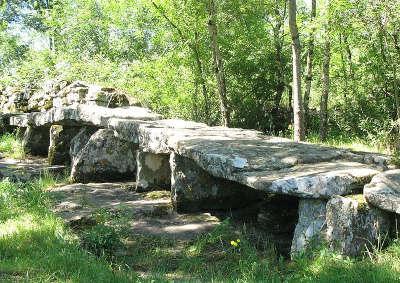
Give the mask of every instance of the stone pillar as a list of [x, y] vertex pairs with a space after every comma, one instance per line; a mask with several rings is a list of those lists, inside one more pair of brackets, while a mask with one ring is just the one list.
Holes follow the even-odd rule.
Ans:
[[81, 182], [85, 183], [95, 181], [99, 181], [134, 180], [136, 173], [136, 160], [137, 144], [136, 144], [119, 139], [115, 131], [108, 129], [100, 129], [90, 136], [90, 132], [86, 129], [80, 132], [72, 141], [70, 150], [72, 162], [71, 175], [71, 179], [75, 182]]
[[261, 193], [251, 188], [235, 182], [213, 176], [201, 168], [192, 160], [181, 156], [173, 152], [170, 157], [171, 171], [171, 196], [175, 209], [179, 212], [189, 212], [209, 210], [226, 210], [246, 207], [252, 204], [258, 203], [261, 198]]
[[137, 156], [136, 190], [140, 192], [156, 190], [162, 189], [169, 190], [171, 186], [171, 172], [169, 160], [170, 159], [169, 154], [156, 154], [145, 152], [138, 151]]
[[326, 205], [327, 201], [319, 199], [299, 199], [298, 221], [295, 229], [294, 236], [292, 241], [291, 250], [291, 255], [292, 257], [308, 248], [318, 244], [324, 239], [324, 235], [326, 230]]
[[25, 153], [38, 156], [47, 156], [50, 140], [50, 127], [45, 126], [41, 127], [36, 127], [28, 126], [25, 131], [22, 144], [24, 149]]
[[50, 143], [48, 151], [48, 159], [49, 165], [71, 165], [70, 148], [71, 140], [80, 132], [81, 127], [64, 126], [58, 125], [53, 125], [50, 129]]
[[381, 241], [381, 246], [390, 232], [392, 217], [390, 213], [386, 212], [370, 206], [365, 200], [363, 195], [348, 196], [348, 197], [334, 196], [327, 204], [327, 213], [326, 217], [327, 223], [327, 238], [330, 248], [342, 254], [350, 256], [357, 256], [362, 254], [362, 252]]

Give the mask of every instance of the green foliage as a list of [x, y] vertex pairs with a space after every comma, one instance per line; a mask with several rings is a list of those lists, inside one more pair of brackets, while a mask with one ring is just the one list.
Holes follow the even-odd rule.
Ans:
[[[0, 15], [3, 23], [0, 59], [3, 63], [1, 85], [33, 85], [48, 77], [62, 77], [72, 80], [84, 80], [118, 87], [140, 100], [143, 104], [168, 117], [192, 119], [214, 125], [220, 122], [219, 100], [212, 62], [209, 34], [207, 28], [208, 14], [207, 1], [136, 1], [55, 0], [50, 2], [49, 11], [42, 0], [33, 5], [25, 4], [33, 13], [22, 13], [23, 4], [13, 0]], [[398, 12], [400, 1], [364, 1], [332, 0], [328, 6], [326, 1], [317, 2], [317, 18], [311, 22], [309, 6], [298, 0], [298, 16], [301, 40], [305, 55], [310, 33], [315, 29], [314, 71], [312, 83], [308, 134], [318, 133], [319, 121], [318, 113], [321, 90], [321, 66], [323, 61], [324, 27], [329, 20], [331, 35], [331, 81], [328, 112], [329, 122], [329, 136], [337, 140], [343, 137], [350, 137], [386, 149], [392, 123], [396, 123], [400, 97], [398, 67], [400, 60], [398, 31], [400, 24]], [[232, 111], [232, 125], [237, 127], [254, 128], [274, 135], [289, 135], [292, 123], [290, 95], [291, 73], [291, 40], [288, 35], [286, 1], [244, 1], [233, 0], [217, 2], [218, 20], [218, 42], [225, 68], [229, 104]], [[40, 32], [54, 44], [53, 50], [26, 50], [26, 46], [20, 44], [16, 36], [11, 36], [6, 27], [16, 22]], [[20, 12], [21, 21], [15, 17]], [[302, 56], [304, 68], [306, 56]]]
[[112, 227], [102, 224], [98, 224], [85, 231], [84, 231], [81, 237], [81, 245], [86, 249], [97, 256], [101, 256], [110, 255], [117, 250], [116, 249], [122, 246], [122, 242], [120, 241], [120, 237], [117, 231]]
[[17, 159], [22, 159], [25, 157], [25, 153], [23, 147], [21, 139], [18, 136], [18, 134], [13, 134], [7, 133], [5, 134], [0, 136], [0, 153], [8, 157], [14, 158]]

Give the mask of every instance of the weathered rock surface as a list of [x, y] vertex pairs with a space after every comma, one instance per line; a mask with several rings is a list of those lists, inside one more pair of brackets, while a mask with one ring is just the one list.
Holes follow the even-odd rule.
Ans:
[[114, 108], [109, 108], [100, 106], [88, 105], [76, 105], [72, 106], [55, 108], [45, 112], [37, 112], [15, 115], [10, 118], [10, 124], [15, 126], [24, 127], [31, 125], [32, 126], [42, 126], [56, 124], [74, 126], [91, 125], [101, 127], [107, 127], [110, 119], [130, 119], [129, 123], [135, 123], [135, 120], [155, 120], [160, 119], [160, 115], [152, 113], [149, 109], [133, 106]]
[[136, 235], [169, 237], [178, 240], [190, 240], [195, 238], [201, 234], [210, 231], [220, 223], [218, 219], [207, 213], [189, 214], [183, 214], [179, 215], [173, 212], [169, 193], [165, 192], [138, 193], [131, 190], [136, 186], [135, 183], [102, 183], [76, 184], [64, 186], [52, 189], [51, 193], [56, 200], [54, 206], [54, 211], [60, 215], [69, 225], [74, 226], [80, 225], [80, 223], [91, 223], [96, 221], [96, 216], [100, 211], [106, 211], [108, 215], [114, 215], [107, 224], [112, 225], [121, 225], [121, 221], [118, 216], [128, 220], [126, 223], [122, 223], [130, 232], [130, 236], [134, 239]]
[[31, 90], [17, 87], [8, 87], [3, 90], [0, 90], [0, 108], [2, 113], [20, 113], [28, 111], [28, 100], [31, 94]]
[[43, 84], [38, 86], [30, 86], [23, 88], [13, 87], [8, 87], [1, 91], [0, 108], [3, 113], [34, 112], [39, 112], [46, 111], [54, 107], [60, 107], [81, 104], [104, 106], [111, 108], [126, 106], [130, 105], [128, 97], [121, 92], [113, 88], [109, 88], [78, 81], [71, 83], [67, 81], [55, 79], [43, 82]]
[[81, 129], [80, 127], [72, 127], [56, 125], [52, 125], [50, 129], [50, 143], [48, 151], [48, 161], [50, 165], [71, 165], [70, 148], [72, 139], [78, 134]]
[[69, 151], [72, 162], [73, 163], [75, 162], [75, 158], [77, 158], [80, 151], [85, 147], [88, 142], [90, 138], [95, 132], [99, 130], [99, 129], [95, 127], [91, 127], [87, 126], [80, 129], [80, 130], [72, 139], [70, 143], [70, 147]]
[[65, 166], [50, 166], [47, 162], [47, 158], [37, 157], [30, 157], [29, 159], [21, 160], [17, 160], [10, 158], [0, 158], [0, 178], [8, 178], [12, 181], [17, 182], [27, 182], [46, 174], [60, 175], [64, 173]]
[[400, 215], [400, 170], [390, 170], [377, 175], [372, 179], [371, 183], [367, 184], [364, 188], [364, 195], [368, 203], [381, 209], [388, 211], [394, 212]]
[[214, 177], [199, 167], [191, 160], [172, 152], [170, 161], [171, 167], [171, 184], [172, 200], [174, 205], [178, 212], [209, 210], [218, 210], [242, 208], [261, 200], [261, 196], [258, 191], [248, 188], [238, 183], [223, 179]]
[[128, 98], [122, 93], [113, 88], [102, 87], [97, 85], [89, 84], [80, 81], [76, 81], [62, 89], [57, 93], [53, 100], [54, 107], [60, 107], [81, 104], [95, 105], [113, 108], [125, 106], [128, 106], [129, 104]]
[[93, 181], [129, 179], [134, 180], [136, 172], [136, 153], [137, 147], [135, 144], [121, 140], [118, 138], [113, 130], [105, 129], [100, 129], [92, 135], [85, 145], [84, 142], [88, 136], [83, 131], [78, 134], [71, 145], [72, 163], [71, 178], [76, 182], [88, 182]]
[[25, 131], [22, 142], [23, 148], [26, 154], [30, 154], [36, 156], [47, 156], [50, 140], [50, 128], [46, 126], [38, 127], [34, 127], [28, 126]]
[[379, 240], [381, 245], [390, 232], [391, 226], [391, 220], [392, 216], [388, 213], [368, 205], [362, 195], [354, 197], [348, 197], [334, 196], [327, 204], [327, 212], [326, 216], [327, 228], [327, 239], [331, 248], [344, 255], [355, 256], [361, 255], [366, 249], [377, 244]]
[[305, 250], [309, 247], [313, 247], [313, 245], [317, 245], [320, 241], [324, 240], [324, 237], [326, 229], [326, 206], [327, 202], [325, 200], [311, 199], [299, 199], [298, 222], [295, 229], [294, 236], [292, 241], [291, 252], [292, 257], [301, 252]]
[[171, 179], [170, 158], [169, 154], [156, 154], [138, 151], [136, 160], [137, 160], [136, 188], [136, 190], [141, 192], [154, 190], [165, 189], [169, 190], [171, 186]]

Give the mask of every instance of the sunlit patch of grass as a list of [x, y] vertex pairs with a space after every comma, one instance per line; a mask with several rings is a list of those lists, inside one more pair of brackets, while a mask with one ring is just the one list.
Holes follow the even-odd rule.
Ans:
[[400, 241], [395, 241], [385, 250], [375, 250], [372, 257], [352, 259], [338, 255], [323, 247], [305, 254], [292, 261], [277, 256], [268, 245], [261, 249], [252, 242], [251, 233], [248, 229], [237, 227], [229, 221], [225, 221], [214, 230], [191, 241], [178, 241], [166, 238], [146, 235], [129, 235], [124, 230], [106, 226], [112, 216], [100, 211], [98, 219], [101, 223], [80, 232], [73, 231], [66, 227], [63, 222], [49, 210], [51, 203], [45, 188], [53, 185], [58, 181], [50, 175], [45, 178], [26, 184], [17, 184], [6, 180], [0, 181], [0, 282], [168, 282], [172, 280], [187, 282], [393, 282], [400, 281]]
[[49, 200], [43, 186], [45, 184], [50, 185], [49, 180], [25, 184], [16, 184], [4, 179], [0, 184], [0, 282], [14, 282], [20, 280], [31, 282], [132, 282], [136, 277], [135, 273], [127, 271], [123, 273], [112, 269], [105, 259], [95, 257], [80, 247], [79, 242], [75, 235], [65, 227], [62, 221], [49, 210]]
[[22, 143], [22, 140], [15, 134], [14, 134], [7, 133], [1, 136], [0, 137], [0, 153], [1, 153], [7, 157], [13, 158], [16, 159], [24, 159], [26, 155], [25, 154]]
[[322, 142], [319, 138], [319, 136], [315, 134], [311, 134], [307, 136], [307, 142], [318, 144], [326, 145], [339, 148], [343, 148], [350, 149], [356, 151], [366, 152], [379, 153], [387, 153], [383, 147], [379, 146], [379, 143], [374, 143], [370, 141], [354, 137], [329, 137]]

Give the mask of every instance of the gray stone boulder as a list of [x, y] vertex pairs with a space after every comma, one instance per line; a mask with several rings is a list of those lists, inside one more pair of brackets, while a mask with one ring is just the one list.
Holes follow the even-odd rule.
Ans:
[[394, 212], [400, 215], [400, 169], [394, 170], [387, 171], [377, 175], [372, 179], [371, 183], [367, 184], [364, 188], [364, 196], [368, 203], [381, 209], [388, 211]]
[[211, 175], [197, 165], [193, 160], [186, 158], [172, 152], [170, 159], [171, 169], [171, 195], [174, 206], [178, 212], [190, 212], [208, 210], [226, 210], [246, 207], [260, 201], [262, 197], [260, 192], [235, 182], [215, 177]]
[[25, 131], [22, 142], [23, 148], [25, 153], [36, 156], [47, 156], [50, 140], [50, 128], [46, 126], [40, 127], [34, 127], [28, 126]]
[[71, 142], [74, 137], [78, 134], [81, 129], [80, 127], [72, 127], [57, 125], [53, 125], [50, 129], [50, 143], [48, 151], [48, 159], [49, 165], [71, 165], [70, 148]]
[[326, 206], [327, 202], [326, 200], [312, 199], [299, 199], [298, 216], [298, 222], [296, 226], [292, 242], [291, 249], [291, 256], [293, 257], [309, 248], [313, 248], [317, 245], [324, 241], [326, 228]]
[[131, 180], [135, 180], [136, 170], [136, 157], [137, 145], [123, 140], [119, 139], [115, 131], [107, 129], [100, 129], [93, 134], [85, 144], [84, 142], [88, 135], [87, 131], [80, 132], [72, 141], [70, 150], [72, 161], [71, 179], [75, 182], [105, 181], [126, 179]]
[[2, 113], [22, 113], [28, 111], [28, 101], [32, 91], [28, 88], [14, 87], [7, 87], [1, 92], [0, 99], [0, 108]]
[[370, 206], [365, 200], [362, 194], [348, 197], [334, 196], [327, 204], [326, 214], [327, 230], [326, 235], [330, 248], [342, 254], [350, 256], [357, 256], [362, 254], [366, 249], [377, 244], [382, 245], [390, 232], [392, 216], [386, 212]]
[[85, 147], [88, 142], [90, 138], [98, 129], [99, 128], [86, 126], [86, 127], [81, 128], [79, 132], [71, 139], [69, 152], [70, 154], [70, 158], [73, 164], [75, 162], [75, 158], [77, 158], [80, 151]]
[[101, 106], [112, 108], [120, 107], [129, 105], [129, 101], [126, 95], [119, 91], [113, 88], [104, 87], [79, 81], [76, 81], [62, 89], [57, 93], [53, 99], [52, 103], [55, 107], [59, 107], [82, 104]]
[[137, 165], [136, 186], [136, 190], [139, 192], [156, 190], [163, 189], [170, 189], [171, 183], [171, 179], [170, 158], [169, 154], [156, 154], [138, 151], [137, 156]]

